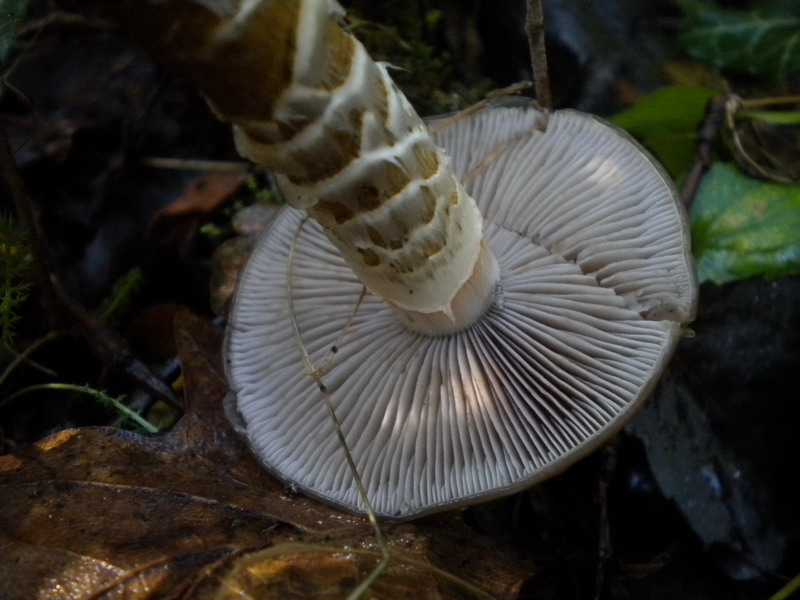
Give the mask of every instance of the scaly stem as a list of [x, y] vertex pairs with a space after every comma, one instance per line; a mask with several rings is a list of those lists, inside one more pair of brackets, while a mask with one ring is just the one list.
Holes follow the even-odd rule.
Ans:
[[115, 20], [128, 29], [164, 61], [194, 82], [204, 93], [216, 115], [233, 125], [238, 149], [246, 157], [275, 171], [287, 202], [318, 221], [350, 267], [372, 293], [388, 301], [416, 329], [437, 335], [465, 328], [481, 316], [492, 302], [498, 274], [496, 261], [483, 241], [482, 218], [476, 205], [453, 174], [420, 118], [391, 80], [384, 65], [377, 65], [341, 22], [344, 12], [335, 0], [264, 0], [214, 5], [199, 1], [136, 4], [135, 15], [122, 8], [108, 8]]
[[361, 44], [339, 25], [340, 7], [331, 0], [305, 0], [297, 13], [293, 72], [278, 92], [267, 121], [239, 122], [235, 128], [239, 150], [254, 161], [275, 168], [288, 203], [302, 209], [319, 222], [351, 268], [371, 292], [387, 300], [418, 329], [440, 334], [463, 328], [484, 314], [496, 284], [497, 268], [488, 248], [482, 244], [482, 219], [475, 204], [456, 179], [419, 117], [391, 80], [385, 68], [371, 60]]

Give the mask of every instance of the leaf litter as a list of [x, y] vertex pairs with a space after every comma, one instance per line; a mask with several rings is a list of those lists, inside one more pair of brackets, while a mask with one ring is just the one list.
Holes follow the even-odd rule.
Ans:
[[[367, 520], [337, 511], [291, 491], [264, 471], [224, 417], [222, 405], [226, 390], [219, 354], [220, 332], [185, 310], [176, 317], [176, 338], [185, 378], [186, 413], [171, 432], [154, 438], [108, 427], [84, 427], [59, 432], [18, 453], [0, 457], [0, 596], [5, 599], [208, 598], [343, 598], [379, 563], [380, 555]], [[533, 571], [532, 565], [475, 532], [453, 515], [385, 528], [392, 559], [389, 567], [365, 594], [364, 598], [515, 598]]]

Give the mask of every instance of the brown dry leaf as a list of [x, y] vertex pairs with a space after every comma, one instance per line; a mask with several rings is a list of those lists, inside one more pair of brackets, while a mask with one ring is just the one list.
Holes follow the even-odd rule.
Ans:
[[[113, 428], [80, 428], [53, 434], [21, 453], [0, 457], [0, 597], [5, 600], [147, 598], [342, 598], [369, 575], [381, 558], [368, 522], [288, 491], [258, 465], [224, 417], [221, 403], [227, 391], [219, 360], [220, 334], [200, 319], [181, 311], [176, 324], [176, 335], [186, 381], [187, 413], [172, 431], [160, 437], [146, 437]], [[386, 528], [393, 558], [387, 571], [371, 586], [363, 598], [515, 598], [531, 567], [450, 516]]]
[[213, 254], [211, 263], [210, 294], [209, 300], [212, 311], [219, 316], [225, 317], [229, 312], [238, 280], [238, 276], [254, 246], [257, 239], [257, 235], [241, 235], [225, 241], [217, 247]]
[[193, 238], [202, 219], [210, 216], [233, 198], [247, 180], [248, 174], [242, 170], [235, 172], [216, 172], [196, 179], [185, 188], [180, 198], [157, 212], [151, 219], [148, 228], [148, 235], [160, 237], [162, 244], [168, 247], [181, 247]]
[[170, 219], [203, 216], [214, 212], [231, 199], [247, 180], [248, 174], [245, 170], [236, 172], [216, 172], [200, 177], [187, 186], [181, 197], [155, 214], [151, 223], [151, 228], [155, 227], [162, 221]]
[[271, 222], [284, 207], [278, 204], [255, 204], [243, 208], [235, 213], [232, 219], [233, 228], [239, 235], [224, 242], [218, 246], [213, 255], [211, 265], [210, 298], [211, 307], [215, 314], [223, 317], [227, 316], [237, 283], [239, 274], [251, 252], [259, 235]]

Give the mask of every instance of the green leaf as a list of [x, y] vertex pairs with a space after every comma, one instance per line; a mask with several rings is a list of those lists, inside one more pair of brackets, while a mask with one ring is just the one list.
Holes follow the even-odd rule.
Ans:
[[773, 78], [783, 82], [800, 69], [800, 0], [782, 0], [755, 11], [721, 10], [709, 2], [693, 0], [678, 0], [687, 16], [687, 27], [681, 38], [682, 45], [694, 58], [723, 70]]
[[800, 186], [765, 182], [748, 177], [731, 164], [717, 163], [708, 171], [701, 184], [691, 214], [693, 244], [700, 281], [709, 280], [719, 284], [752, 276], [775, 277], [800, 273]]
[[661, 89], [637, 102], [634, 106], [612, 118], [613, 123], [625, 129], [640, 140], [651, 151], [667, 170], [676, 181], [688, 171], [695, 153], [700, 127], [705, 117], [709, 101], [714, 97], [714, 93], [709, 89], [697, 86], [670, 86]]
[[0, 64], [4, 64], [13, 47], [16, 37], [17, 26], [24, 16], [26, 12], [27, 4], [27, 0], [0, 0]]

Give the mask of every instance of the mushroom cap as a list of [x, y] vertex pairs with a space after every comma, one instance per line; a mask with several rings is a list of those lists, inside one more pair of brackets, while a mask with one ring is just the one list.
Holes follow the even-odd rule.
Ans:
[[257, 458], [279, 478], [326, 502], [357, 513], [365, 510], [317, 380], [306, 371], [301, 344], [315, 367], [333, 358], [321, 377], [374, 510], [379, 517], [401, 520], [509, 494], [564, 469], [615, 432], [651, 391], [672, 353], [682, 326], [695, 315], [696, 287], [685, 215], [668, 177], [646, 152], [621, 131], [593, 117], [573, 111], [556, 111], [542, 131], [543, 114], [531, 107], [493, 107], [467, 116], [433, 122], [436, 141], [449, 155], [452, 168], [479, 205], [485, 219], [485, 237], [501, 267], [496, 303], [481, 320], [457, 334], [432, 338], [406, 329], [386, 303], [367, 294], [356, 311], [363, 288], [316, 223], [293, 209], [285, 209], [264, 234], [242, 273], [228, 330], [226, 367], [246, 435]]

